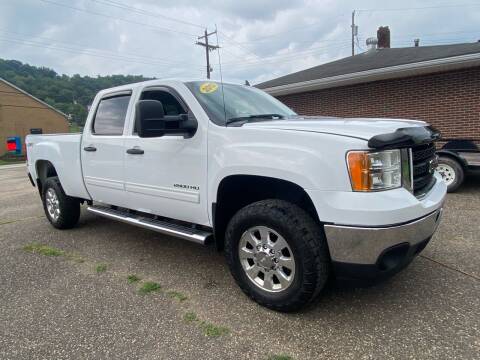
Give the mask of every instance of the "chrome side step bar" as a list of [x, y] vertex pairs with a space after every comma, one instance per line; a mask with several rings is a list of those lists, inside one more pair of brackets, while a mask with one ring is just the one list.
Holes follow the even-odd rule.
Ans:
[[166, 221], [147, 217], [125, 211], [117, 210], [102, 206], [90, 206], [86, 209], [95, 214], [108, 218], [152, 230], [157, 232], [191, 241], [200, 244], [205, 244], [212, 235], [212, 233], [210, 232], [176, 224], [170, 223]]

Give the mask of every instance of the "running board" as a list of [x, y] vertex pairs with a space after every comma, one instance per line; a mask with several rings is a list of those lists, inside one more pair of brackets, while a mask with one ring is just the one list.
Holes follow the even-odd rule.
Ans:
[[147, 217], [137, 214], [101, 206], [90, 206], [86, 209], [95, 214], [108, 218], [152, 230], [157, 232], [191, 241], [200, 244], [205, 244], [212, 233], [210, 232], [176, 224], [165, 221]]

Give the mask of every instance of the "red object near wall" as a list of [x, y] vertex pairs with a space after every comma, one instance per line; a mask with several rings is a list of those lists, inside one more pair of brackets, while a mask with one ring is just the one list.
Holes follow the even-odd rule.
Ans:
[[11, 152], [16, 151], [16, 142], [14, 141], [7, 141], [7, 151]]

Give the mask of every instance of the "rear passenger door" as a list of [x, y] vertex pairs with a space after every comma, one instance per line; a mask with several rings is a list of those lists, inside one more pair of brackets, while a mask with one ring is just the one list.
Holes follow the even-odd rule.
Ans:
[[117, 206], [125, 206], [124, 171], [124, 128], [130, 109], [131, 91], [123, 91], [104, 95], [98, 102], [92, 119], [87, 123], [82, 140], [81, 151], [82, 167], [86, 187], [93, 200]]

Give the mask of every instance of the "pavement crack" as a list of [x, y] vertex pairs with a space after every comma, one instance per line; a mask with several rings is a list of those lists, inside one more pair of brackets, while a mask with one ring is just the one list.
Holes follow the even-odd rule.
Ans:
[[452, 271], [454, 271], [474, 279], [478, 281], [480, 281], [480, 277], [477, 276], [463, 271], [459, 269], [453, 267], [449, 265], [443, 263], [427, 256], [421, 254], [421, 255], [418, 256], [421, 257], [430, 261], [446, 268]]

